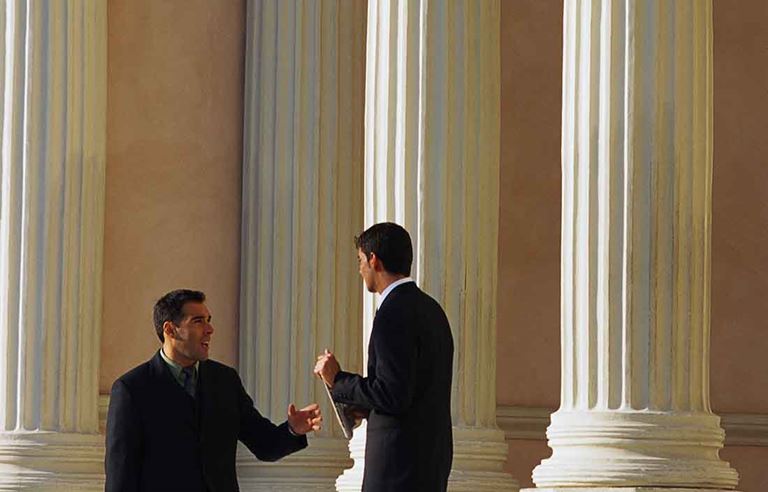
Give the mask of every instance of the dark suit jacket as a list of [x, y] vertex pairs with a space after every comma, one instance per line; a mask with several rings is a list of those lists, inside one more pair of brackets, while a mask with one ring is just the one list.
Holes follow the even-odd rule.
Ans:
[[398, 286], [389, 293], [376, 314], [370, 338], [367, 378], [341, 371], [334, 380], [333, 397], [338, 401], [370, 409], [367, 431], [363, 490], [367, 492], [408, 491], [428, 492], [446, 490], [452, 459], [452, 434], [450, 404], [452, 374], [453, 342], [448, 320], [440, 305], [411, 282]]
[[243, 387], [236, 370], [214, 361], [199, 362], [198, 373], [197, 399], [190, 397], [178, 383], [159, 354], [124, 375], [113, 383], [107, 421], [106, 454], [106, 492], [204, 492], [230, 492], [239, 490], [236, 476], [235, 461], [237, 441], [242, 441], [260, 460], [273, 461], [308, 446], [306, 437], [291, 436], [286, 423], [276, 426], [259, 414]]

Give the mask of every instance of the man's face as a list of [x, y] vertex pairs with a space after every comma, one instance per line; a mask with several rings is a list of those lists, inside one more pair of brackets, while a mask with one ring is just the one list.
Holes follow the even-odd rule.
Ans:
[[186, 363], [190, 365], [198, 361], [206, 361], [209, 356], [209, 345], [214, 328], [211, 323], [211, 315], [205, 303], [187, 302], [182, 309], [184, 316], [178, 325], [172, 324], [172, 335], [169, 340], [176, 355], [186, 359]]
[[374, 270], [371, 264], [366, 255], [362, 250], [358, 249], [358, 254], [359, 272], [365, 284], [367, 290], [372, 293], [376, 292], [374, 281]]

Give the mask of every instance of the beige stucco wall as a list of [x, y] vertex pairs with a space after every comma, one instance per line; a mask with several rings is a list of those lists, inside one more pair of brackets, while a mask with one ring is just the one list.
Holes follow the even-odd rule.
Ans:
[[237, 335], [239, 274], [243, 72], [245, 1], [171, 0], [110, 0], [108, 6], [108, 101], [103, 320], [100, 392], [107, 392], [117, 376], [150, 357], [159, 346], [150, 321], [153, 302], [166, 291], [182, 286], [206, 291], [216, 328], [210, 356], [230, 364], [237, 363]]
[[[562, 0], [518, 0], [501, 3], [502, 113], [501, 144], [497, 398], [501, 405], [557, 407], [559, 403], [560, 145], [562, 30]], [[768, 3], [763, 0], [718, 0], [714, 2], [715, 136], [712, 259], [712, 335], [711, 390], [713, 407], [719, 412], [768, 413], [768, 324], [763, 310], [768, 284], [768, 152], [768, 92], [768, 28]], [[744, 447], [727, 449], [722, 453], [742, 474], [741, 490], [748, 492], [766, 491], [768, 483], [768, 448]], [[530, 485], [530, 465], [549, 455], [548, 449], [531, 441], [512, 441], [508, 467], [524, 485]]]
[[768, 288], [768, 13], [768, 3], [763, 0], [715, 0], [714, 76], [715, 97], [713, 203], [712, 282], [712, 400], [715, 409], [732, 412], [768, 412], [768, 318], [765, 311]]
[[500, 404], [552, 407], [559, 405], [560, 357], [559, 353], [560, 291], [560, 142], [562, 26], [562, 0], [517, 0], [513, 2], [501, 2], [501, 148], [498, 293], [497, 399]]

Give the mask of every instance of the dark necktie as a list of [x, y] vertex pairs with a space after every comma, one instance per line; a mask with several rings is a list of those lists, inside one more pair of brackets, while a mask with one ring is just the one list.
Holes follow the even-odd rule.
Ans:
[[188, 367], [182, 368], [182, 374], [184, 375], [184, 379], [183, 388], [191, 397], [195, 398], [195, 390], [196, 390], [193, 377], [195, 369], [193, 365]]

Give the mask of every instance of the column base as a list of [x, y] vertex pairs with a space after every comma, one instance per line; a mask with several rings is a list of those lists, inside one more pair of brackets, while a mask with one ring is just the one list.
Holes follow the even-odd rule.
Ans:
[[362, 424], [353, 430], [353, 437], [348, 444], [349, 453], [354, 462], [351, 468], [346, 469], [336, 480], [335, 485], [337, 492], [360, 492], [362, 488], [367, 426], [367, 420], [363, 420]]
[[80, 434], [43, 431], [0, 432], [0, 491], [16, 491], [25, 489], [47, 492], [103, 491], [104, 486], [104, 436], [99, 434]]
[[505, 440], [504, 432], [496, 428], [484, 428], [472, 427], [468, 428], [454, 427], [453, 432], [454, 450], [453, 465], [449, 479], [448, 490], [454, 492], [498, 492], [505, 491], [516, 492], [520, 489], [518, 483], [507, 473], [503, 469], [508, 453], [508, 446]]
[[713, 490], [732, 490], [738, 485], [738, 474], [724, 461], [719, 458], [719, 451], [723, 444], [724, 434], [719, 425], [719, 416], [703, 412], [672, 412], [625, 410], [599, 411], [561, 410], [551, 415], [552, 423], [546, 432], [553, 454], [534, 469], [532, 475], [534, 483], [543, 490], [566, 490], [570, 487], [600, 487], [647, 488], [662, 487]]
[[595, 488], [569, 487], [564, 488], [522, 488], [520, 492], [739, 492], [733, 490], [717, 489], [689, 488], [632, 487], [599, 487]]
[[268, 491], [272, 492], [321, 491], [325, 492], [332, 490], [337, 476], [353, 463], [348, 456], [347, 439], [331, 437], [310, 437], [309, 445], [306, 449], [275, 462], [260, 462], [242, 444], [238, 445], [237, 468], [240, 490], [244, 492], [255, 492]]
[[[453, 427], [454, 450], [453, 465], [449, 478], [448, 490], [452, 492], [500, 492], [504, 491], [515, 492], [519, 491], [519, 484], [508, 474], [502, 470], [507, 458], [508, 450], [503, 430], [488, 428], [469, 428]], [[354, 466], [346, 470], [336, 481], [336, 492], [360, 492], [362, 485], [364, 466], [364, 458], [366, 422], [355, 430], [354, 438], [349, 443], [350, 452], [354, 459]]]

